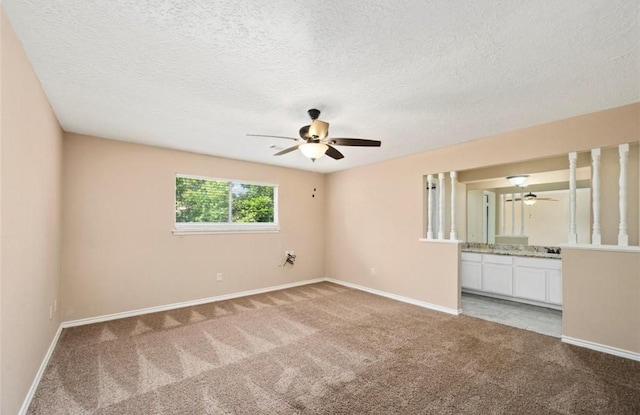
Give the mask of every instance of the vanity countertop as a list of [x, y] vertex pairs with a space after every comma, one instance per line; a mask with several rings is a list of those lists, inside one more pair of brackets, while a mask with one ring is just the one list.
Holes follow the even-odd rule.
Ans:
[[519, 256], [558, 259], [561, 259], [561, 249], [557, 247], [535, 246], [521, 245], [495, 244], [475, 243], [462, 243], [461, 248], [462, 252], [468, 252], [501, 255]]

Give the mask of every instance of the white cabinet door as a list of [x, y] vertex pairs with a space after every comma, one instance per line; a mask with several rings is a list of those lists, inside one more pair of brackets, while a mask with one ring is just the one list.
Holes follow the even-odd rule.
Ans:
[[557, 304], [562, 304], [562, 278], [561, 271], [557, 270], [549, 270], [547, 272], [548, 282], [547, 280], [548, 288], [548, 293], [547, 302]]
[[488, 263], [484, 263], [482, 273], [482, 288], [484, 291], [511, 296], [513, 295], [512, 284], [512, 265], [508, 265]]
[[546, 275], [548, 271], [538, 268], [522, 267], [518, 266], [515, 268], [514, 283], [514, 295], [521, 298], [545, 302], [547, 296], [546, 283]]
[[461, 256], [460, 269], [460, 282], [462, 287], [471, 290], [507, 296], [516, 301], [541, 305], [548, 304], [555, 308], [562, 305], [562, 278], [561, 263], [560, 259], [539, 258], [463, 252]]
[[478, 290], [482, 289], [481, 279], [482, 273], [482, 264], [478, 262], [461, 261], [461, 287], [466, 288]]

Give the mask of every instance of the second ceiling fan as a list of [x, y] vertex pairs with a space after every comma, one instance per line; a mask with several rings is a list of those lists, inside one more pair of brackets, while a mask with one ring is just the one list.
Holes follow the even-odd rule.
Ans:
[[352, 138], [328, 138], [329, 123], [319, 120], [320, 110], [316, 109], [309, 109], [308, 114], [312, 121], [311, 124], [301, 127], [299, 131], [300, 138], [281, 136], [253, 134], [247, 134], [247, 136], [278, 138], [297, 141], [300, 143], [274, 154], [276, 156], [284, 155], [298, 149], [307, 157], [313, 161], [321, 157], [325, 154], [330, 157], [337, 160], [344, 158], [344, 155], [333, 146], [381, 147], [381, 141], [368, 139]]

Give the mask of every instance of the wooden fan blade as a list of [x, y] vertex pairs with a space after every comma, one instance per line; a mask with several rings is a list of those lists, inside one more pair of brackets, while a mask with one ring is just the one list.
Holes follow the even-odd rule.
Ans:
[[300, 139], [290, 137], [281, 136], [267, 135], [249, 134], [245, 134], [248, 136], [259, 137], [276, 138], [287, 139], [296, 141]]
[[299, 145], [295, 145], [295, 146], [290, 147], [279, 152], [274, 154], [274, 156], [278, 156], [286, 154], [295, 150], [298, 149]]
[[330, 145], [328, 145], [328, 148], [325, 154], [330, 157], [337, 160], [340, 159], [344, 158], [344, 155], [339, 151]]
[[331, 138], [328, 142], [335, 145], [354, 146], [381, 147], [381, 141], [375, 140], [366, 139], [350, 138]]

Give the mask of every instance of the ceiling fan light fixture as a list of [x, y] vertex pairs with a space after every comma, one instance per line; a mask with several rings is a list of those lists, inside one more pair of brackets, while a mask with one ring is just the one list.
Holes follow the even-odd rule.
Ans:
[[530, 206], [534, 205], [535, 204], [537, 200], [537, 196], [534, 194], [530, 192], [523, 197], [524, 203], [525, 205]]
[[377, 147], [381, 147], [381, 142], [377, 140], [344, 137], [328, 139], [328, 135], [329, 123], [317, 119], [320, 115], [320, 111], [316, 109], [311, 109], [307, 111], [312, 121], [311, 124], [301, 127], [299, 131], [300, 138], [295, 138], [286, 136], [282, 136], [255, 134], [246, 134], [249, 136], [273, 138], [284, 139], [296, 141], [296, 145], [283, 149], [275, 153], [274, 156], [281, 156], [292, 152], [298, 149], [302, 152], [304, 156], [314, 161], [326, 154], [329, 157], [335, 160], [343, 159], [345, 155], [333, 146]]
[[312, 137], [317, 138], [321, 140], [327, 137], [328, 133], [329, 123], [320, 120], [315, 119], [311, 123], [309, 127], [308, 134]]
[[527, 175], [512, 175], [514, 176], [510, 176], [506, 177], [513, 186], [519, 187], [523, 187], [523, 185], [526, 180], [529, 176]]
[[328, 145], [321, 143], [304, 143], [306, 144], [301, 144], [298, 148], [306, 157], [314, 161], [323, 156], [326, 152], [328, 148]]

